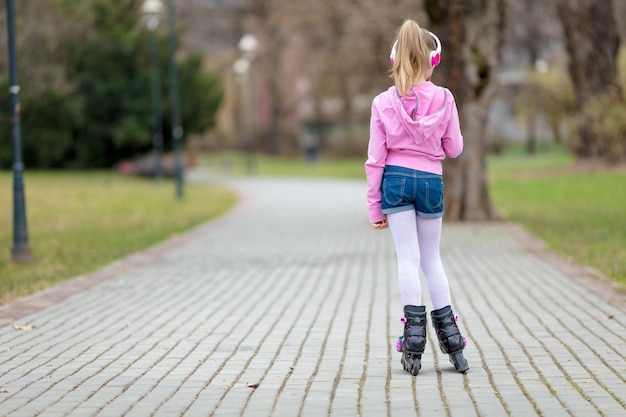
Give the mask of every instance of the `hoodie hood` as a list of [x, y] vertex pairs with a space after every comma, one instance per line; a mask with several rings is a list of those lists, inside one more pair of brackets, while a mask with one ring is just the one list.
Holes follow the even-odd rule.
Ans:
[[450, 102], [447, 92], [444, 88], [439, 87], [430, 82], [424, 82], [413, 88], [408, 98], [401, 97], [396, 87], [391, 87], [387, 92], [386, 97], [398, 123], [396, 132], [390, 132], [389, 141], [396, 135], [404, 136], [409, 135], [415, 144], [420, 144], [429, 139], [439, 140], [446, 130], [451, 113], [449, 108]]

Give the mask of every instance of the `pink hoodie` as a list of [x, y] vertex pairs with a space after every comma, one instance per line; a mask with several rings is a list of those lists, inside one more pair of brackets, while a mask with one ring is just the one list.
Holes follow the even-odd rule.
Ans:
[[446, 156], [456, 158], [463, 151], [463, 137], [461, 133], [458, 113], [453, 95], [447, 90], [428, 81], [415, 86], [411, 95], [401, 100], [395, 86], [375, 97], [372, 104], [368, 153], [368, 159], [365, 164], [366, 177], [368, 185], [367, 196], [370, 222], [374, 223], [385, 219], [381, 205], [381, 183], [385, 165], [394, 165], [441, 175], [443, 170], [441, 162]]

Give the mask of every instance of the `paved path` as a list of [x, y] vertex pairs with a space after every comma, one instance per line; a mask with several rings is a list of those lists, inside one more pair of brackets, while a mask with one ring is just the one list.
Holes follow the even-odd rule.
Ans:
[[247, 180], [232, 184], [244, 192], [242, 203], [230, 214], [184, 236], [40, 294], [0, 309], [0, 416], [317, 416], [524, 416], [626, 416], [626, 305], [585, 271], [555, 259], [519, 228], [508, 224], [445, 224], [442, 250], [453, 293], [454, 307], [469, 343], [465, 352], [472, 368], [466, 376], [456, 373], [436, 347], [431, 327], [422, 370], [415, 379], [402, 370], [394, 344], [402, 329], [402, 310], [395, 280], [395, 257], [389, 231], [375, 231], [367, 224], [363, 182], [311, 180]]

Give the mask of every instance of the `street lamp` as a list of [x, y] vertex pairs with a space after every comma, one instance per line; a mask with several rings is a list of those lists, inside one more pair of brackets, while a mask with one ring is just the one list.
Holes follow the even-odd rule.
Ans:
[[175, 13], [173, 0], [167, 0], [168, 11], [169, 33], [169, 50], [170, 72], [170, 87], [171, 109], [172, 131], [174, 154], [174, 173], [176, 185], [176, 195], [178, 199], [183, 199], [183, 167], [181, 159], [181, 149], [183, 134], [183, 129], [181, 124], [179, 86], [178, 81], [178, 70], [175, 58], [176, 54], [176, 34]]
[[252, 168], [251, 151], [249, 148], [249, 132], [248, 134], [249, 125], [246, 108], [249, 84], [248, 79], [250, 67], [250, 62], [246, 59], [240, 56], [233, 64], [233, 72], [235, 76], [235, 129], [235, 133], [238, 138], [238, 142], [240, 149], [244, 152], [245, 160], [246, 172], [251, 174]]
[[159, 15], [162, 9], [162, 2], [159, 0], [145, 0], [142, 6], [142, 11], [147, 17], [147, 26], [149, 33], [149, 37], [151, 61], [151, 79], [152, 101], [153, 132], [152, 139], [155, 156], [154, 165], [154, 177], [157, 181], [162, 178], [163, 129], [162, 126], [161, 101], [160, 71], [159, 54], [156, 33], [159, 23]]
[[254, 163], [252, 155], [254, 146], [255, 126], [255, 120], [254, 116], [256, 111], [254, 99], [255, 95], [254, 83], [252, 77], [252, 63], [255, 58], [258, 45], [258, 40], [254, 35], [247, 33], [239, 40], [238, 47], [243, 56], [235, 62], [234, 67], [235, 74], [239, 75], [243, 79], [243, 83], [246, 87], [247, 95], [247, 117], [245, 138], [246, 142], [247, 168], [248, 174], [254, 171]]
[[16, 262], [32, 262], [33, 260], [28, 238], [26, 211], [24, 191], [23, 168], [21, 149], [21, 140], [20, 117], [21, 107], [19, 101], [19, 94], [20, 88], [18, 83], [17, 72], [15, 37], [14, 8], [14, 4], [13, 0], [6, 0], [7, 10], [8, 45], [9, 53], [9, 77], [10, 85], [9, 90], [11, 98], [11, 118], [14, 156], [13, 171], [14, 176], [13, 191], [14, 202], [13, 206], [14, 210], [13, 225], [13, 244], [11, 254], [11, 261]]
[[244, 57], [250, 61], [254, 60], [256, 52], [258, 45], [258, 41], [256, 37], [250, 33], [246, 33], [240, 40], [238, 46], [240, 50], [244, 55]]

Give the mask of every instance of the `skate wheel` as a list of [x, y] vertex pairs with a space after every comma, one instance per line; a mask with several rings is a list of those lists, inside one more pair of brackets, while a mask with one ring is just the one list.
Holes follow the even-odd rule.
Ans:
[[469, 370], [469, 366], [467, 361], [464, 357], [461, 351], [456, 353], [452, 354], [449, 355], [450, 361], [455, 367], [457, 371], [464, 374], [465, 373]]
[[421, 354], [415, 354], [408, 352], [404, 352], [401, 362], [404, 370], [414, 376], [417, 376], [421, 368]]

